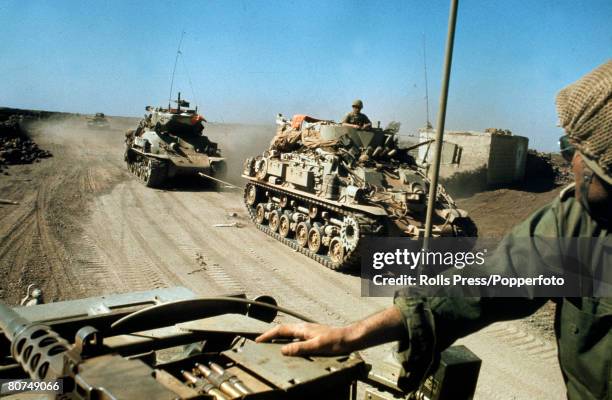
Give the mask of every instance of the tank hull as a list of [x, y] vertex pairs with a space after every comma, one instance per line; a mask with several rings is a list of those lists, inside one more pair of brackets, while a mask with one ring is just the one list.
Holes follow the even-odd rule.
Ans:
[[168, 183], [168, 181], [177, 177], [189, 176], [198, 177], [200, 173], [221, 178], [224, 176], [226, 169], [225, 158], [219, 157], [211, 157], [204, 155], [198, 155], [198, 157], [170, 157], [166, 155], [162, 155], [147, 153], [135, 148], [128, 147], [126, 150], [125, 162], [126, 160], [128, 170], [140, 180], [148, 187], [155, 188], [159, 188]]

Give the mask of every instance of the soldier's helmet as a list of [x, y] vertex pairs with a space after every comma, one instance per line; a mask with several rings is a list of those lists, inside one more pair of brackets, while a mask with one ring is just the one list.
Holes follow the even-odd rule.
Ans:
[[363, 107], [363, 103], [360, 99], [356, 99], [358, 100], [353, 101], [352, 106], [354, 107], [358, 107], [360, 109], [364, 108]]
[[585, 163], [590, 169], [607, 183], [612, 184], [612, 59], [597, 68], [574, 83], [561, 90], [557, 96], [556, 100], [560, 126], [564, 128], [571, 144], [580, 152]]

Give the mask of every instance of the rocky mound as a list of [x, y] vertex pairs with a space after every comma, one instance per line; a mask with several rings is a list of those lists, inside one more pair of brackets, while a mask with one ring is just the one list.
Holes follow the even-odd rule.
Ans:
[[3, 171], [7, 165], [16, 164], [26, 164], [34, 162], [42, 158], [52, 157], [52, 154], [48, 151], [40, 149], [37, 144], [30, 139], [22, 128], [23, 117], [16, 115], [12, 115], [6, 120], [0, 123], [0, 171]]

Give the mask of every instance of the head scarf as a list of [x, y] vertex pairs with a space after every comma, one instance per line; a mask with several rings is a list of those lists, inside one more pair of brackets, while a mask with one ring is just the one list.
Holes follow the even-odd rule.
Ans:
[[571, 142], [583, 156], [585, 162], [598, 176], [612, 185], [612, 60], [610, 60], [559, 92], [556, 102], [560, 125], [564, 128]]

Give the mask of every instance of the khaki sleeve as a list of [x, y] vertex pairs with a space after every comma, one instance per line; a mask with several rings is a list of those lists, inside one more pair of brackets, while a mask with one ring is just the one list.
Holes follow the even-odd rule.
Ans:
[[[403, 367], [398, 380], [398, 387], [408, 392], [416, 390], [423, 379], [434, 372], [438, 365], [440, 353], [451, 345], [458, 339], [477, 331], [494, 322], [520, 318], [530, 315], [549, 300], [545, 298], [463, 297], [408, 297], [399, 290], [394, 299], [394, 304], [402, 314], [406, 335], [399, 341], [396, 357]], [[526, 236], [558, 234], [558, 211], [556, 207], [547, 206], [534, 214], [516, 227], [504, 239], [494, 254], [496, 270], [501, 272], [521, 268], [513, 260], [517, 253], [532, 250], [519, 248], [527, 242], [515, 239]]]
[[406, 335], [398, 344], [396, 357], [403, 367], [398, 380], [398, 385], [403, 391], [410, 392], [416, 390], [434, 362], [435, 356], [435, 327], [433, 314], [430, 305], [430, 299], [424, 298], [413, 298], [396, 295], [394, 303], [401, 313]]

